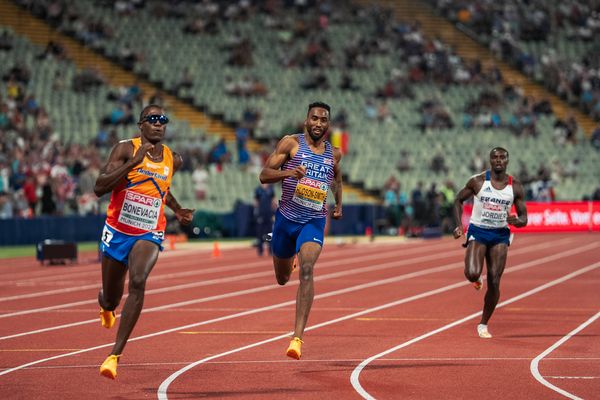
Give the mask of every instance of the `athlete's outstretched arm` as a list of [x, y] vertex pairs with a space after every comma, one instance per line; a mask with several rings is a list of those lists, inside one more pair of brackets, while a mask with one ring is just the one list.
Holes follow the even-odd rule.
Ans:
[[307, 169], [303, 166], [299, 166], [292, 170], [288, 170], [284, 171], [280, 170], [281, 166], [288, 160], [292, 158], [294, 154], [291, 154], [298, 148], [298, 143], [294, 137], [295, 136], [288, 135], [281, 139], [278, 143], [274, 151], [267, 160], [259, 176], [260, 182], [263, 183], [274, 183], [283, 180], [288, 177], [294, 177], [297, 179], [301, 179], [304, 175]]
[[510, 214], [507, 218], [507, 222], [511, 225], [518, 227], [522, 227], [527, 225], [528, 219], [525, 198], [524, 190], [523, 186], [520, 181], [513, 178], [513, 186], [514, 202], [515, 208], [517, 212], [517, 216]]
[[[194, 209], [190, 209], [182, 208], [181, 206], [170, 191], [166, 194], [165, 203], [169, 208], [175, 212], [175, 215], [179, 222], [185, 225], [190, 224], [193, 218]], [[173, 152], [173, 174], [180, 168], [183, 163], [182, 158], [180, 154]]]
[[455, 197], [453, 211], [454, 218], [456, 227], [453, 232], [454, 239], [460, 238], [463, 234], [462, 216], [463, 210], [463, 203], [472, 197], [477, 193], [478, 189], [476, 191], [477, 185], [477, 176], [474, 176], [468, 181], [463, 189], [461, 189]]
[[334, 194], [335, 202], [335, 206], [332, 217], [339, 220], [342, 216], [342, 198], [343, 190], [342, 175], [340, 163], [342, 155], [339, 149], [333, 147], [334, 161], [334, 179], [331, 186], [332, 193]]
[[185, 225], [191, 223], [193, 218], [193, 214], [195, 210], [193, 209], [182, 208], [181, 206], [169, 190], [166, 196], [165, 203], [170, 209], [174, 211], [175, 215], [179, 222]]
[[95, 194], [99, 197], [113, 190], [119, 183], [135, 166], [142, 162], [146, 152], [150, 151], [154, 146], [150, 143], [143, 143], [133, 157], [133, 145], [128, 140], [117, 144], [113, 148], [106, 164], [101, 170], [95, 184], [94, 190]]

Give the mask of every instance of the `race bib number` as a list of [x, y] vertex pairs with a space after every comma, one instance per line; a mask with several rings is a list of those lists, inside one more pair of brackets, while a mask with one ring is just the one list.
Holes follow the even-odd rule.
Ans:
[[101, 239], [102, 243], [108, 247], [110, 247], [110, 242], [113, 236], [113, 233], [108, 229], [106, 225], [105, 225], [103, 229], [102, 235]]
[[292, 200], [296, 203], [318, 211], [322, 210], [329, 186], [323, 182], [304, 177], [305, 178], [300, 179], [296, 187]]
[[162, 199], [153, 197], [130, 191], [126, 191], [125, 197], [118, 221], [126, 225], [143, 230], [154, 230], [157, 226], [161, 208], [162, 206]]

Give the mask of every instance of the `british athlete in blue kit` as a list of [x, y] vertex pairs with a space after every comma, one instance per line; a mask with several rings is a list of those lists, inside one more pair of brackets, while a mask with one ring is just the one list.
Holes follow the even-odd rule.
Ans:
[[284, 136], [279, 142], [275, 150], [269, 157], [260, 175], [260, 182], [265, 183], [282, 182], [282, 193], [275, 219], [271, 242], [276, 280], [281, 285], [287, 284], [294, 268], [294, 256], [298, 259], [300, 284], [298, 290], [294, 334], [286, 353], [289, 357], [300, 359], [303, 334], [314, 297], [313, 274], [314, 266], [321, 252], [324, 241], [324, 231], [327, 212], [327, 194], [330, 188], [334, 196], [335, 204], [332, 217], [337, 219], [342, 217], [342, 174], [340, 168], [341, 152], [325, 140], [328, 131], [330, 118], [330, 106], [321, 102], [310, 103], [304, 125], [304, 133]]

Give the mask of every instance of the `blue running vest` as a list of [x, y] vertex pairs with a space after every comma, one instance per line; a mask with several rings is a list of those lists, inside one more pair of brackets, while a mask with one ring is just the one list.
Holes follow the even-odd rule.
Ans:
[[314, 153], [306, 142], [304, 134], [299, 134], [299, 148], [295, 156], [282, 165], [281, 170], [291, 170], [301, 165], [306, 166], [306, 175], [300, 180], [290, 177], [284, 179], [282, 183], [282, 193], [279, 205], [279, 212], [288, 219], [300, 223], [305, 223], [314, 218], [324, 218], [327, 214], [326, 199], [329, 188], [334, 178], [334, 158], [331, 144], [325, 140], [325, 150], [322, 155]]

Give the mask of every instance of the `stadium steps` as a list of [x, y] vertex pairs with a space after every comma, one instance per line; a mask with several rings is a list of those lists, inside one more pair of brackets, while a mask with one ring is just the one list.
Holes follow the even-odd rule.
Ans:
[[[392, 8], [398, 20], [417, 20], [421, 25], [423, 32], [429, 37], [440, 37], [443, 41], [452, 46], [456, 53], [465, 59], [480, 59], [485, 67], [495, 63], [501, 71], [506, 82], [523, 88], [525, 96], [532, 96], [536, 99], [548, 99], [552, 105], [555, 114], [565, 120], [569, 115], [574, 115], [581, 129], [589, 138], [597, 124], [592, 118], [574, 107], [570, 106], [556, 95], [548, 91], [541, 85], [536, 83], [508, 64], [494, 57], [488, 49], [455, 27], [452, 23], [441, 17], [436, 15], [433, 9], [424, 2], [417, 0], [378, 0], [379, 3]], [[368, 5], [374, 2], [366, 0], [360, 0], [356, 2], [363, 5]]]
[[[131, 85], [137, 81], [144, 93], [151, 93], [158, 90], [155, 86], [108, 60], [104, 57], [85, 47], [75, 40], [55, 30], [42, 20], [34, 16], [7, 0], [0, 0], [0, 25], [9, 26], [18, 34], [28, 37], [31, 42], [45, 47], [49, 40], [55, 40], [64, 46], [69, 56], [79, 68], [94, 68], [100, 71], [112, 86]], [[163, 92], [167, 106], [178, 119], [187, 120], [192, 127], [199, 127], [211, 134], [224, 137], [228, 140], [235, 140], [235, 135], [233, 129], [216, 120], [209, 117], [173, 96]]]

